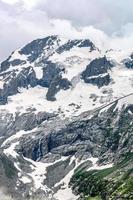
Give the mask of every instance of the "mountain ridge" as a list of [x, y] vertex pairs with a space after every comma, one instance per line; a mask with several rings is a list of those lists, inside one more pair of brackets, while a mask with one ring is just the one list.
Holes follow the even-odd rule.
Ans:
[[[106, 194], [100, 193], [98, 188], [95, 192], [91, 192], [93, 188], [101, 187], [103, 192], [104, 188], [104, 182], [111, 180], [116, 182], [113, 169], [117, 169], [117, 173], [127, 174], [129, 169], [132, 171], [132, 159], [126, 162], [126, 166], [120, 165], [128, 154], [132, 154], [133, 148], [133, 143], [132, 134], [133, 128], [132, 124], [133, 116], [133, 83], [132, 52], [115, 51], [113, 50], [102, 53], [89, 39], [65, 40], [57, 36], [50, 36], [45, 38], [35, 40], [20, 49], [13, 52], [0, 66], [0, 146], [0, 165], [2, 181], [2, 185], [8, 188], [8, 193], [12, 195], [15, 200], [21, 200], [33, 198], [37, 198], [59, 200], [71, 200], [91, 198], [100, 198], [103, 200], [132, 198], [132, 191], [128, 190], [126, 193], [122, 193], [122, 189], [116, 190], [112, 187], [112, 193], [106, 188]], [[110, 177], [101, 177], [101, 182], [97, 183], [93, 182], [87, 190], [86, 187], [86, 181], [94, 178], [93, 173], [96, 168], [100, 173], [111, 170]], [[132, 180], [132, 172], [131, 172], [126, 180]], [[80, 181], [81, 176], [83, 186], [85, 183], [84, 191]], [[6, 166], [9, 162], [10, 169]], [[113, 191], [117, 193], [112, 196]], [[76, 174], [79, 169], [80, 174]], [[109, 188], [111, 183], [109, 181]]]

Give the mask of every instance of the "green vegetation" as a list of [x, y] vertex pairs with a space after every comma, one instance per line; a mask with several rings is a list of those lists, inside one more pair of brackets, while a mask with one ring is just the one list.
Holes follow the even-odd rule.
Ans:
[[85, 200], [101, 200], [101, 198], [99, 197], [89, 197], [85, 198]]
[[80, 193], [82, 197], [83, 195], [83, 200], [109, 200], [107, 199], [113, 200], [119, 198], [123, 198], [121, 199], [128, 200], [133, 199], [133, 154], [127, 154], [124, 159], [120, 163], [113, 167], [106, 169], [100, 170], [96, 170], [88, 171], [88, 172], [80, 170], [81, 171], [75, 171], [75, 173], [71, 180], [71, 184], [74, 190], [76, 190], [79, 195]]
[[13, 178], [16, 174], [16, 168], [15, 168], [13, 163], [5, 156], [2, 156], [1, 154], [0, 159], [0, 164], [2, 164], [5, 174], [7, 177], [8, 178]]

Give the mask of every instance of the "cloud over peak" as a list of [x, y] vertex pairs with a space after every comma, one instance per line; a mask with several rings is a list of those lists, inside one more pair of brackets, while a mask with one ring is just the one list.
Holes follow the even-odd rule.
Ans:
[[123, 0], [119, 1], [111, 0], [66, 0], [9, 0], [0, 0], [0, 25], [1, 29], [0, 36], [0, 60], [4, 59], [11, 51], [23, 45], [33, 39], [41, 37], [45, 37], [46, 35], [57, 34], [62, 35], [66, 37], [81, 38], [88, 38], [95, 42], [98, 47], [107, 48], [123, 48], [125, 49], [133, 47], [133, 0]]

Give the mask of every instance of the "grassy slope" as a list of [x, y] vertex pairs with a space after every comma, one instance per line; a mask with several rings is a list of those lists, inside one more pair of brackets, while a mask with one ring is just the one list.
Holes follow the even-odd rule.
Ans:
[[73, 177], [71, 181], [73, 188], [77, 193], [82, 194], [84, 200], [99, 200], [101, 199], [104, 200], [108, 199], [112, 200], [117, 199], [120, 197], [126, 200], [131, 199], [133, 199], [133, 154], [130, 154], [119, 164], [111, 168], [100, 170], [94, 170], [86, 172], [81, 170], [77, 171]]

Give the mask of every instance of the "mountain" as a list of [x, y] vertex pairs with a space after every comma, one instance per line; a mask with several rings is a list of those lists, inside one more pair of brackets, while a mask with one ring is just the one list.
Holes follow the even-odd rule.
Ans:
[[71, 40], [54, 35], [41, 39], [34, 40], [25, 46], [13, 52], [5, 61], [0, 64], [0, 172], [0, 187], [2, 192], [16, 200], [37, 199], [66, 200], [74, 200], [78, 199], [87, 200], [95, 199], [110, 200], [133, 199], [133, 191], [132, 187], [133, 181], [133, 55], [132, 51], [112, 50], [103, 51], [102, 49], [98, 49], [89, 39], [81, 39]]

